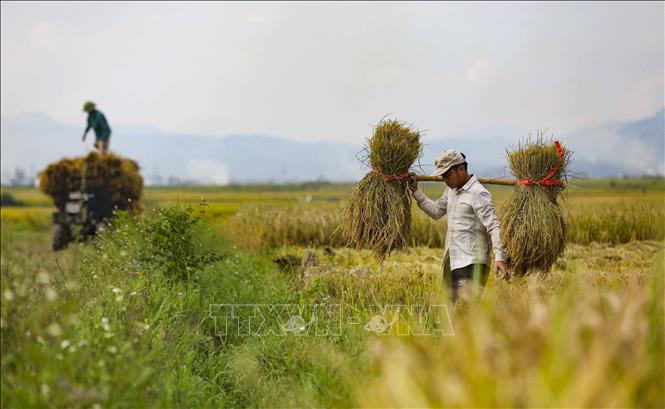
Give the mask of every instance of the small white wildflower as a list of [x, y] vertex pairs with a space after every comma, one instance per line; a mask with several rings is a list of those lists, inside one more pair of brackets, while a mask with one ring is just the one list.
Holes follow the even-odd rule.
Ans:
[[57, 355], [56, 353], [56, 359], [61, 360], [63, 360], [64, 356], [62, 354], [58, 353]]
[[122, 296], [124, 295], [119, 295], [115, 297], [115, 301], [118, 302], [122, 302], [124, 297]]
[[77, 351], [77, 347], [75, 345], [71, 345], [69, 348], [69, 352], [71, 353], [75, 353]]
[[123, 250], [121, 250], [119, 254], [121, 257], [125, 257], [127, 254], [127, 252]]
[[49, 275], [47, 271], [45, 270], [40, 270], [36, 276], [36, 279], [37, 283], [42, 284], [49, 284], [50, 280], [49, 279]]
[[60, 345], [62, 349], [66, 349], [70, 345], [70, 341], [68, 340], [63, 340]]
[[107, 339], [108, 339], [114, 336], [115, 335], [111, 332], [105, 332], [104, 334], [104, 338]]
[[62, 330], [58, 323], [52, 323], [47, 329], [47, 333], [51, 336], [56, 337], [61, 335], [62, 334]]
[[95, 403], [92, 407], [92, 409], [102, 409], [102, 407], [99, 403]]
[[44, 397], [48, 397], [50, 392], [50, 389], [48, 385], [44, 384], [42, 384], [40, 388], [41, 389], [41, 393]]
[[66, 283], [68, 289], [76, 291], [76, 290], [80, 289], [80, 284], [78, 281], [74, 280], [71, 280]]
[[122, 290], [118, 288], [114, 287], [113, 286], [112, 291], [113, 293], [118, 294], [122, 292]]
[[53, 301], [57, 298], [57, 294], [51, 287], [47, 288], [45, 292], [45, 296], [48, 301]]
[[110, 326], [109, 321], [107, 317], [102, 317], [101, 321], [101, 325], [102, 327], [105, 331], [109, 331], [110, 330]]
[[45, 343], [44, 339], [40, 336], [37, 336], [36, 339], [37, 342], [43, 345], [45, 344]]
[[106, 260], [108, 259], [108, 256], [105, 252], [102, 256], [102, 258]]
[[134, 291], [130, 293], [130, 296], [133, 296], [137, 294], [137, 291]]
[[97, 365], [101, 367], [105, 366], [105, 361], [103, 360], [99, 360], [97, 363]]
[[80, 320], [78, 316], [75, 314], [70, 314], [67, 318], [68, 322], [72, 325], [74, 326], [78, 326], [80, 324]]
[[111, 347], [108, 347], [108, 352], [110, 352], [112, 354], [116, 354], [117, 352], [117, 347], [113, 346], [109, 346]]
[[144, 330], [148, 330], [150, 328], [149, 324], [136, 321], [138, 322], [134, 323], [136, 324], [138, 328], [142, 331]]
[[11, 290], [11, 289], [8, 288], [4, 290], [3, 294], [4, 298], [8, 301], [12, 301], [14, 298], [14, 294]]

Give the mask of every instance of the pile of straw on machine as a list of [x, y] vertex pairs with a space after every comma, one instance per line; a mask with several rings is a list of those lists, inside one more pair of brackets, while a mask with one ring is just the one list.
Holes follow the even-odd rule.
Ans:
[[139, 172], [139, 166], [135, 161], [112, 154], [101, 155], [93, 151], [86, 156], [70, 159], [65, 159], [49, 165], [40, 175], [40, 190], [53, 198], [55, 204], [59, 205], [61, 200], [66, 200], [66, 195], [72, 191], [78, 191], [85, 187], [106, 186], [111, 189], [113, 206], [121, 210], [130, 210], [135, 211], [140, 210], [139, 200], [142, 194], [143, 186], [143, 179]]

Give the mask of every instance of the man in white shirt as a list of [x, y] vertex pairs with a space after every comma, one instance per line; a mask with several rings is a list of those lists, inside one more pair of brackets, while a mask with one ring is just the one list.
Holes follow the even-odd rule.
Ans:
[[448, 225], [445, 243], [443, 266], [444, 279], [454, 303], [461, 298], [479, 297], [487, 280], [491, 262], [491, 252], [494, 252], [496, 274], [504, 279], [510, 279], [510, 273], [504, 260], [505, 250], [500, 237], [500, 224], [490, 194], [474, 175], [468, 175], [468, 164], [464, 155], [452, 149], [443, 152], [435, 161], [436, 168], [431, 176], [442, 176], [448, 187], [437, 201], [433, 201], [417, 188], [418, 183], [413, 173], [410, 177], [409, 186], [418, 205], [425, 213], [434, 219], [438, 219], [448, 213]]

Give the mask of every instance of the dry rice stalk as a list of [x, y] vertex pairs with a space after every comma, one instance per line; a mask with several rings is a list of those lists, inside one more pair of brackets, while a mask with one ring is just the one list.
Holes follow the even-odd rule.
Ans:
[[113, 205], [122, 210], [139, 210], [140, 206], [138, 201], [142, 193], [143, 185], [143, 180], [139, 172], [139, 166], [135, 161], [112, 154], [103, 155], [93, 152], [86, 156], [70, 159], [65, 159], [49, 165], [40, 175], [40, 189], [46, 194], [52, 197], [57, 206], [69, 191], [79, 190], [81, 186], [80, 176], [84, 167], [87, 186], [107, 186], [111, 188]]
[[[523, 183], [518, 183], [511, 196], [504, 205], [502, 223], [502, 240], [507, 250], [507, 262], [514, 273], [521, 276], [534, 272], [547, 273], [564, 250], [567, 229], [562, 210], [558, 202], [558, 196], [565, 187], [565, 184], [555, 185], [532, 184], [527, 186]], [[529, 137], [506, 155], [512, 172], [518, 180], [540, 181], [547, 177], [551, 170], [557, 168], [550, 180], [564, 181], [569, 177], [568, 169], [573, 153], [562, 147], [563, 159], [559, 154], [553, 141], [544, 137], [541, 131], [533, 142]]]
[[377, 125], [372, 136], [366, 142], [364, 163], [369, 164], [372, 170], [354, 187], [349, 198], [342, 209], [342, 223], [340, 228], [349, 246], [371, 249], [380, 260], [393, 250], [401, 248], [407, 244], [410, 233], [411, 199], [406, 180], [404, 176], [421, 156], [422, 149], [421, 134], [417, 129], [396, 120], [384, 119]]

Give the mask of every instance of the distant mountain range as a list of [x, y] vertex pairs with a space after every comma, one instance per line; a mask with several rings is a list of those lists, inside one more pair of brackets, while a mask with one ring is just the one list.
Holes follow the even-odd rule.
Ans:
[[[111, 145], [113, 151], [137, 160], [141, 166], [144, 177], [149, 184], [186, 183], [217, 184], [240, 183], [281, 183], [323, 180], [332, 181], [358, 181], [368, 170], [357, 160], [363, 141], [358, 141], [357, 145], [331, 142], [298, 142], [276, 137], [253, 135], [235, 135], [220, 137], [170, 133], [151, 126], [142, 127], [115, 125], [111, 122], [113, 130]], [[588, 177], [615, 177], [665, 174], [665, 110], [661, 110], [651, 117], [631, 122], [610, 122], [563, 135], [556, 135], [558, 139], [575, 152], [574, 171]], [[64, 157], [78, 156], [86, 153], [86, 149], [79, 139], [84, 127], [59, 123], [43, 113], [30, 113], [11, 118], [2, 118], [0, 135], [2, 183], [7, 184], [15, 177], [17, 168], [32, 177], [49, 163]], [[528, 130], [514, 127], [496, 129], [442, 138], [426, 136], [422, 172], [430, 173], [433, 161], [439, 152], [448, 147], [454, 147], [467, 154], [472, 172], [487, 177], [510, 175], [505, 168], [505, 151], [528, 134]], [[88, 137], [94, 139], [92, 132]]]

